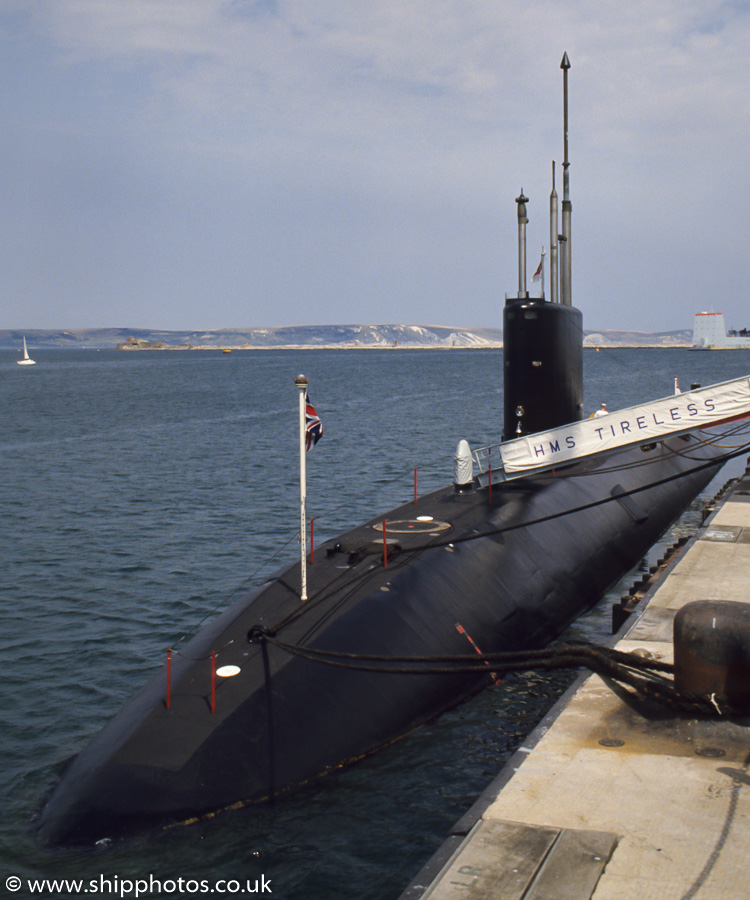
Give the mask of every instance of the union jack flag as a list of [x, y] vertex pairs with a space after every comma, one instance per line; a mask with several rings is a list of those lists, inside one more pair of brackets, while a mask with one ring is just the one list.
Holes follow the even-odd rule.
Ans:
[[306, 400], [306, 412], [305, 416], [306, 422], [306, 450], [309, 451], [318, 441], [323, 433], [323, 429], [322, 422], [308, 398]]

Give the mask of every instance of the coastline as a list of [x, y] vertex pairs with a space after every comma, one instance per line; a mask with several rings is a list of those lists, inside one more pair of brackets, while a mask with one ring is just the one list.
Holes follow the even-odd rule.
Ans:
[[128, 352], [133, 351], [213, 351], [226, 353], [251, 351], [276, 350], [432, 350], [468, 350], [503, 349], [503, 342], [489, 342], [485, 344], [465, 344], [457, 345], [435, 344], [399, 344], [395, 346], [383, 344], [346, 343], [312, 344], [254, 345], [147, 345], [139, 346], [118, 344], [115, 349]]
[[[230, 351], [272, 349], [336, 349], [349, 350], [370, 349], [391, 350], [440, 349], [502, 349], [503, 336], [501, 328], [462, 326], [372, 324], [368, 325], [316, 325], [198, 330], [169, 330], [116, 327], [64, 330], [46, 329], [0, 330], [0, 350], [19, 350], [24, 338], [33, 351], [52, 349], [147, 350], [201, 350]], [[599, 328], [583, 331], [583, 349], [691, 347], [693, 342], [692, 332], [687, 330], [651, 332]]]
[[[228, 353], [235, 352], [270, 350], [387, 350], [397, 351], [404, 350], [474, 350], [503, 349], [503, 341], [478, 344], [447, 345], [443, 344], [399, 344], [395, 346], [380, 344], [350, 343], [320, 344], [249, 345], [160, 345], [144, 344], [139, 346], [119, 344], [115, 349], [128, 352], [133, 351], [212, 351]], [[692, 349], [693, 345], [689, 343], [607, 343], [605, 344], [584, 344], [583, 350], [642, 349], [666, 350], [673, 349]]]

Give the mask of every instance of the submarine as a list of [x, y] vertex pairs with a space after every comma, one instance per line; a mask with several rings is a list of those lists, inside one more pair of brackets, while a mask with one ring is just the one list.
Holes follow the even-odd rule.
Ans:
[[[519, 290], [504, 303], [503, 438], [493, 460], [458, 444], [453, 483], [371, 519], [316, 548], [314, 562], [306, 558], [304, 512], [301, 523], [302, 555], [228, 608], [185, 644], [172, 648], [166, 663], [68, 765], [33, 826], [42, 845], [85, 845], [197, 820], [203, 816], [274, 799], [388, 745], [488, 686], [496, 678], [486, 654], [543, 647], [553, 640], [638, 561], [720, 468], [727, 456], [700, 428], [545, 465], [505, 478], [501, 463], [503, 446], [560, 447], [560, 440], [534, 441], [536, 436], [583, 423], [582, 315], [571, 298], [571, 220], [567, 120], [568, 55], [563, 56], [564, 141], [562, 227], [558, 236], [558, 200], [553, 181], [550, 210], [551, 299], [530, 297], [526, 285], [526, 202], [523, 190], [517, 199]], [[477, 665], [452, 670], [448, 659], [474, 659]], [[306, 378], [296, 378], [301, 404], [306, 402]]]

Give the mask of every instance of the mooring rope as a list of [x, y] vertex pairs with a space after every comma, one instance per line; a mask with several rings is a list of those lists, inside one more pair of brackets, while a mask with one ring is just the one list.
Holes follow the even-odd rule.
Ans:
[[325, 665], [365, 672], [406, 675], [465, 674], [505, 674], [532, 671], [585, 668], [605, 679], [629, 687], [639, 699], [671, 707], [675, 711], [714, 718], [726, 716], [731, 711], [728, 704], [715, 696], [711, 699], [678, 691], [673, 681], [662, 676], [675, 673], [672, 664], [639, 655], [589, 643], [562, 644], [540, 650], [480, 653], [471, 655], [425, 656], [384, 656], [330, 651], [289, 643], [262, 629], [256, 629], [247, 637], [254, 642], [266, 642], [286, 653]]

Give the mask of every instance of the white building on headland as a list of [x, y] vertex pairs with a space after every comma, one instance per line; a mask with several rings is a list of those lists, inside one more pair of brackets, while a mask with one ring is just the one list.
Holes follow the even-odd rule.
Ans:
[[744, 328], [738, 331], [733, 329], [727, 331], [723, 313], [705, 312], [695, 313], [694, 321], [693, 348], [709, 350], [714, 349], [750, 349], [750, 329]]

